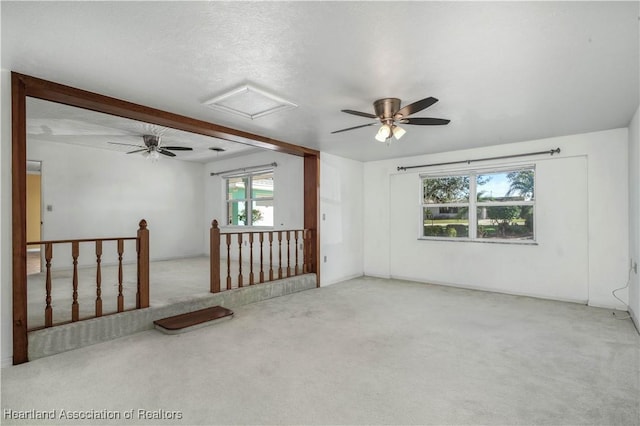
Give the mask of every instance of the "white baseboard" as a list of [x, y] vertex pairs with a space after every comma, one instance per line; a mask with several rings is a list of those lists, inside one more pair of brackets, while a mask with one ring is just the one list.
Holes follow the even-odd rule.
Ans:
[[368, 277], [384, 279], [390, 279], [391, 277], [390, 275], [386, 275], [370, 274], [366, 274], [365, 272], [364, 276]]
[[1, 368], [4, 368], [9, 367], [13, 365], [13, 358], [11, 357], [7, 357], [9, 358], [3, 358], [1, 361]]
[[637, 315], [633, 310], [630, 306], [628, 311], [635, 326], [637, 332], [640, 334], [640, 324], [639, 319]]
[[629, 307], [625, 305], [623, 305], [619, 303], [617, 305], [606, 303], [598, 303], [590, 302], [589, 301], [588, 306], [597, 308], [601, 308], [611, 310], [621, 311], [624, 312], [628, 311]]
[[588, 304], [588, 300], [556, 297], [538, 294], [523, 292], [516, 292], [504, 289], [500, 289], [478, 286], [474, 286], [455, 283], [436, 281], [428, 281], [416, 279], [416, 278], [393, 275], [389, 278], [394, 279], [428, 284], [472, 290], [517, 296], [529, 297], [538, 299], [559, 301], [561, 302], [576, 303], [584, 305]]
[[335, 284], [353, 279], [362, 277], [365, 275], [361, 274], [356, 274], [348, 276], [339, 278], [331, 280], [327, 282], [323, 281], [321, 275], [321, 282], [320, 287], [323, 287]]

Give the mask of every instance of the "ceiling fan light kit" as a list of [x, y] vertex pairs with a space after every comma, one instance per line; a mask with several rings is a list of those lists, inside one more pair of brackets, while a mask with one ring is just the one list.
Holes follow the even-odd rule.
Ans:
[[375, 137], [375, 139], [381, 142], [385, 142], [386, 140], [390, 138], [391, 133], [391, 129], [389, 125], [385, 124], [383, 124], [379, 129]]
[[392, 128], [392, 132], [394, 137], [399, 140], [406, 132], [404, 129], [396, 125], [395, 124]]
[[154, 150], [150, 151], [146, 151], [142, 154], [145, 159], [150, 160], [152, 161], [150, 162], [157, 162], [160, 157], [160, 155], [158, 151]]
[[428, 97], [408, 105], [401, 108], [401, 100], [397, 98], [384, 98], [376, 100], [373, 104], [375, 114], [368, 113], [351, 110], [342, 110], [342, 112], [363, 117], [376, 119], [377, 121], [372, 123], [348, 128], [332, 132], [332, 134], [370, 126], [380, 123], [382, 124], [377, 133], [375, 139], [380, 142], [389, 142], [392, 136], [399, 140], [407, 131], [396, 124], [397, 123], [413, 125], [447, 125], [451, 120], [438, 118], [409, 118], [408, 116], [427, 108], [439, 100], [432, 97]]

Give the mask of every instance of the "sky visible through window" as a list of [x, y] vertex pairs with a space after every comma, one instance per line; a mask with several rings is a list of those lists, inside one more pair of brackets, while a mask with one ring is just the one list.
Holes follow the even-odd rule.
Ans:
[[510, 188], [510, 182], [507, 178], [507, 172], [502, 173], [495, 173], [482, 175], [478, 175], [479, 179], [485, 178], [491, 178], [487, 182], [481, 185], [478, 185], [478, 192], [482, 191], [484, 197], [504, 197]]

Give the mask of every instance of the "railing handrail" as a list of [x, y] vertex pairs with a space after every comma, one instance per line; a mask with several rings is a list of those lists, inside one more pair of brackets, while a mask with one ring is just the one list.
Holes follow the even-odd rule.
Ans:
[[[249, 285], [260, 284], [278, 279], [305, 274], [312, 270], [310, 265], [312, 247], [310, 243], [313, 230], [308, 228], [288, 229], [234, 229], [230, 232], [224, 232], [220, 229], [218, 221], [213, 219], [210, 230], [210, 292], [215, 293], [222, 291], [221, 284], [221, 252], [226, 250], [226, 290], [232, 290], [231, 263], [231, 249], [237, 254], [237, 260], [233, 260], [238, 269], [237, 287], [241, 289], [244, 285], [243, 264], [243, 244], [248, 249], [249, 257]], [[259, 256], [259, 271], [256, 278], [254, 271], [254, 255]], [[299, 263], [300, 259], [300, 251], [302, 251], [302, 264]], [[254, 235], [258, 235], [258, 241], [255, 241]]]
[[[118, 272], [117, 277], [118, 288], [117, 301], [117, 312], [124, 312], [123, 275], [123, 260], [125, 241], [135, 241], [137, 271], [136, 309], [149, 308], [149, 233], [146, 220], [142, 219], [139, 223], [139, 228], [135, 237], [116, 237], [37, 241], [27, 242], [25, 246], [34, 245], [44, 245], [45, 277], [45, 315], [44, 328], [54, 326], [53, 319], [51, 262], [53, 258], [54, 244], [71, 244], [71, 255], [73, 267], [72, 286], [71, 322], [80, 321], [80, 304], [78, 298], [79, 279], [78, 262], [80, 255], [80, 243], [95, 243], [96, 281], [95, 316], [91, 317], [100, 317], [104, 315], [102, 308], [103, 303], [102, 292], [102, 271], [103, 241], [117, 241]], [[27, 327], [28, 332], [34, 330]]]
[[309, 230], [311, 230], [307, 228], [285, 229], [269, 229], [255, 230], [251, 231], [249, 230], [245, 231], [223, 232], [221, 227], [220, 230], [220, 234], [245, 234], [254, 233], [285, 232], [302, 231]]
[[58, 240], [47, 240], [43, 241], [27, 242], [26, 245], [34, 245], [53, 244], [70, 243], [79, 242], [77, 243], [86, 242], [107, 241], [130, 240], [135, 240], [139, 237], [108, 237], [106, 238], [90, 238], [80, 239]]

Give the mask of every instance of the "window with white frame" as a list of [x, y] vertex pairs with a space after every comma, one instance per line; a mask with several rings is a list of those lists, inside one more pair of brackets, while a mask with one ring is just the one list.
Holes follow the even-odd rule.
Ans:
[[273, 170], [269, 170], [250, 174], [237, 175], [226, 177], [227, 224], [234, 226], [273, 226], [274, 222], [274, 185]]
[[420, 174], [422, 194], [420, 238], [430, 238], [458, 240], [487, 240], [509, 242], [534, 241], [534, 221], [535, 199], [534, 195], [535, 171], [533, 166], [518, 168], [500, 169], [442, 174]]

